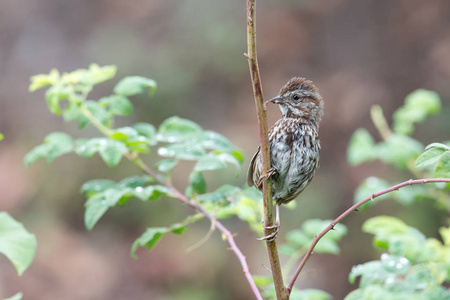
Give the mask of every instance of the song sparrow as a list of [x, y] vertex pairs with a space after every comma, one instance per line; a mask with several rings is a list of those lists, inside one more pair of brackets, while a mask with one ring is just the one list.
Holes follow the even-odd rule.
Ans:
[[271, 234], [260, 239], [272, 241], [276, 238], [279, 228], [279, 205], [288, 203], [297, 197], [311, 181], [319, 164], [319, 155], [320, 145], [318, 133], [319, 123], [323, 115], [324, 107], [324, 102], [313, 82], [304, 78], [294, 77], [282, 87], [278, 95], [267, 102], [277, 103], [282, 114], [282, 118], [276, 122], [269, 131], [269, 137], [271, 168], [267, 174], [261, 174], [262, 162], [259, 148], [253, 157], [250, 164], [247, 177], [247, 184], [262, 189], [262, 183], [268, 176], [272, 176], [272, 192], [273, 198], [276, 202], [276, 221], [275, 226], [267, 227], [276, 230]]

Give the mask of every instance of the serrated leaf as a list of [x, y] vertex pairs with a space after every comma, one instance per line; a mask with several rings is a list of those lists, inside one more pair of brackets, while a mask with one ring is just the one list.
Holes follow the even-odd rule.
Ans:
[[191, 138], [198, 135], [202, 133], [202, 128], [197, 124], [189, 120], [185, 119], [175, 116], [174, 116], [165, 120], [160, 126], [158, 130], [158, 140], [171, 143], [178, 142]]
[[83, 116], [79, 108], [79, 105], [76, 103], [69, 102], [69, 103], [63, 112], [63, 117], [66, 122], [77, 120], [83, 117]]
[[232, 164], [238, 171], [240, 169], [240, 165], [238, 160], [232, 155], [228, 153], [212, 152], [200, 158], [200, 159], [197, 163], [194, 168], [195, 171], [200, 172], [210, 170], [225, 169], [228, 163]]
[[158, 155], [165, 157], [171, 157], [183, 160], [198, 160], [206, 155], [204, 148], [200, 144], [187, 141], [189, 142], [181, 143], [171, 144], [167, 146], [158, 148]]
[[447, 151], [442, 155], [441, 156], [436, 164], [435, 172], [434, 177], [446, 177], [446, 178], [450, 177], [450, 151]]
[[207, 184], [205, 179], [202, 173], [194, 171], [189, 176], [189, 183], [195, 193], [199, 194], [203, 194], [206, 192], [207, 188]]
[[123, 96], [119, 95], [113, 95], [111, 96], [102, 98], [98, 101], [103, 104], [108, 105], [111, 112], [117, 115], [129, 115], [134, 112], [133, 111], [133, 105], [129, 99]]
[[139, 199], [143, 201], [151, 200], [153, 201], [157, 200], [163, 195], [169, 195], [170, 191], [167, 187], [159, 185], [150, 185], [152, 186], [140, 187], [136, 187], [134, 190], [133, 194]]
[[237, 196], [237, 194], [241, 192], [241, 189], [238, 187], [230, 185], [223, 185], [214, 192], [212, 193], [203, 194], [199, 196], [198, 197], [199, 200], [203, 202], [221, 202], [230, 200], [230, 198], [233, 198]]
[[[87, 100], [83, 105], [89, 110], [92, 115], [104, 125], [108, 127], [111, 123], [111, 120], [112, 122], [111, 116], [103, 106], [101, 106], [99, 102], [95, 101]], [[81, 118], [80, 121], [82, 121]]]
[[407, 229], [406, 224], [402, 221], [394, 217], [386, 216], [378, 216], [370, 219], [365, 222], [362, 227], [362, 230], [367, 233], [376, 234], [386, 234], [401, 233], [405, 233]]
[[220, 134], [216, 132], [212, 131], [205, 131], [199, 136], [199, 140], [206, 149], [219, 150], [217, 151], [231, 152], [235, 149], [234, 148], [230, 141], [227, 138]]
[[395, 132], [404, 135], [410, 135], [414, 130], [413, 124], [419, 122], [423, 122], [429, 114], [430, 115], [437, 114], [441, 108], [440, 98], [438, 94], [432, 91], [423, 89], [419, 89], [408, 95], [405, 100], [405, 105], [396, 111], [393, 116], [393, 128]]
[[71, 91], [66, 87], [61, 85], [54, 85], [47, 90], [45, 94], [45, 98], [49, 108], [52, 113], [56, 115], [60, 115], [61, 114], [61, 110], [59, 102], [67, 99], [71, 95]]
[[37, 244], [34, 234], [29, 233], [20, 222], [18, 222], [7, 213], [5, 212], [0, 212], [0, 253], [4, 254], [9, 259], [16, 269], [20, 277], [20, 275], [29, 267], [35, 255]]
[[77, 139], [75, 142], [75, 153], [82, 157], [89, 158], [91, 158], [95, 153], [99, 151], [100, 147], [100, 145], [104, 139], [105, 138], [95, 138], [93, 139]]
[[126, 96], [126, 97], [145, 93], [146, 89], [149, 88], [149, 96], [153, 96], [156, 90], [157, 85], [154, 80], [139, 76], [130, 76], [122, 79], [114, 88], [114, 92], [120, 95]]
[[117, 185], [114, 181], [110, 180], [102, 179], [94, 179], [96, 180], [91, 180], [86, 182], [81, 186], [80, 191], [81, 193], [89, 195], [104, 191], [108, 189], [115, 188], [117, 187]]
[[136, 253], [137, 248], [141, 246], [145, 246], [148, 250], [152, 249], [156, 244], [162, 237], [162, 236], [168, 232], [168, 229], [165, 227], [155, 227], [153, 228], [147, 228], [147, 229], [140, 237], [136, 239], [131, 248], [130, 256], [133, 258], [137, 258]]
[[110, 139], [103, 139], [100, 144], [99, 149], [99, 153], [102, 158], [106, 164], [110, 167], [113, 167], [118, 165], [121, 160], [122, 157], [128, 150], [124, 143]]
[[142, 175], [144, 176], [136, 176], [128, 177], [120, 181], [120, 183], [118, 185], [119, 187], [124, 188], [132, 188], [141, 187], [146, 185], [154, 181], [153, 178], [147, 175]]
[[375, 159], [376, 155], [374, 151], [375, 143], [372, 137], [368, 131], [362, 128], [356, 130], [352, 136], [350, 140], [349, 145], [347, 151], [347, 160], [351, 166], [355, 166]]
[[428, 166], [436, 163], [444, 152], [445, 152], [445, 150], [441, 148], [430, 148], [420, 155], [417, 159], [415, 163], [415, 166], [419, 168], [427, 167]]
[[29, 87], [29, 92], [33, 92], [41, 88], [49, 85], [53, 85], [57, 83], [59, 79], [59, 73], [56, 69], [52, 69], [49, 74], [42, 74], [36, 75], [31, 77], [31, 83]]
[[37, 146], [28, 153], [25, 157], [24, 162], [28, 166], [35, 161], [40, 158], [46, 157], [49, 163], [59, 156], [73, 151], [73, 142], [72, 138], [68, 135], [64, 133], [59, 132], [55, 132], [48, 135], [45, 139], [42, 145]]
[[156, 167], [157, 170], [161, 172], [166, 173], [170, 171], [176, 166], [178, 162], [177, 160], [167, 159], [166, 160], [162, 160], [157, 163], [155, 167]]
[[[115, 206], [119, 201], [123, 197], [130, 191], [126, 189], [121, 189], [111, 188], [95, 194], [86, 201], [85, 206], [85, 213], [84, 217], [85, 225], [88, 230], [92, 230], [92, 229], [98, 221], [106, 212], [109, 208]], [[128, 197], [132, 196], [130, 194]]]

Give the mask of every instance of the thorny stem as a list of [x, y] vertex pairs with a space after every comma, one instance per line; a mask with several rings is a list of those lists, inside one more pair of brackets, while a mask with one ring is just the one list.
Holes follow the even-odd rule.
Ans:
[[255, 283], [251, 274], [247, 263], [246, 258], [242, 253], [236, 244], [232, 233], [219, 221], [212, 215], [208, 212], [200, 205], [193, 201], [189, 199], [175, 187], [170, 182], [166, 182], [163, 180], [149, 167], [138, 157], [131, 157], [130, 158], [128, 154], [127, 158], [131, 159], [134, 163], [146, 173], [152, 177], [158, 182], [168, 187], [171, 191], [173, 197], [178, 199], [182, 201], [191, 207], [197, 210], [207, 218], [225, 235], [228, 242], [232, 250], [238, 258], [241, 264], [244, 273], [251, 287], [253, 292], [258, 300], [262, 300], [263, 299]]
[[[266, 111], [264, 104], [260, 77], [257, 58], [255, 25], [256, 17], [255, 10], [256, 0], [247, 0], [247, 41], [248, 51], [245, 55], [248, 61], [252, 82], [259, 126], [260, 136], [260, 151], [262, 159], [262, 170], [261, 174], [266, 174], [270, 168], [269, 140], [268, 133]], [[266, 242], [271, 269], [275, 287], [277, 299], [289, 299], [286, 293], [286, 289], [284, 285], [282, 272], [276, 244], [276, 241], [268, 242]], [[263, 183], [264, 220], [265, 227], [273, 226], [272, 182], [270, 176]], [[269, 235], [271, 230], [265, 229], [265, 235]]]
[[329, 231], [333, 229], [335, 225], [341, 221], [347, 216], [361, 206], [367, 202], [372, 200], [380, 196], [410, 185], [430, 183], [443, 182], [450, 182], [450, 178], [434, 178], [430, 179], [425, 179], [409, 180], [396, 185], [389, 188], [373, 194], [369, 196], [357, 203], [352, 206], [343, 213], [327, 226], [320, 234], [316, 235], [311, 245], [303, 258], [294, 274], [292, 279], [287, 288], [287, 292], [289, 295], [297, 278], [306, 263], [312, 254], [315, 247], [321, 238]]
[[[209, 219], [212, 224], [221, 231], [226, 238], [232, 250], [238, 258], [243, 269], [244, 275], [245, 275], [257, 300], [263, 300], [261, 294], [254, 281], [249, 269], [246, 258], [236, 244], [232, 233], [220, 222], [200, 205], [189, 199], [168, 181], [165, 180], [155, 172], [147, 165], [146, 165], [138, 155], [127, 152], [123, 155], [135, 164], [143, 171], [153, 178], [159, 183], [169, 188], [171, 192], [171, 196], [180, 200], [198, 211], [204, 216]], [[106, 136], [110, 136], [112, 132], [106, 127], [81, 104], [80, 109], [84, 116], [89, 119], [94, 126]]]

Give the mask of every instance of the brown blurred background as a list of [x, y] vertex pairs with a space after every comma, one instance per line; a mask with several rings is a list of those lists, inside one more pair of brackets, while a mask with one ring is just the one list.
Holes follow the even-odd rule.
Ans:
[[[150, 252], [140, 249], [137, 261], [128, 257], [131, 244], [147, 227], [170, 225], [193, 211], [174, 200], [164, 199], [156, 203], [142, 203], [133, 199], [124, 207], [110, 210], [90, 233], [83, 226], [83, 199], [78, 189], [85, 181], [96, 178], [120, 179], [138, 171], [125, 160], [115, 169], [106, 168], [98, 156], [88, 160], [70, 154], [49, 165], [41, 160], [27, 169], [22, 162], [25, 153], [41, 142], [50, 131], [65, 131], [76, 137], [96, 136], [92, 128], [79, 132], [77, 126], [49, 113], [42, 92], [28, 94], [29, 77], [55, 68], [64, 71], [87, 67], [91, 63], [118, 65], [119, 73], [113, 81], [101, 85], [91, 94], [94, 99], [110, 93], [113, 85], [124, 75], [141, 75], [157, 80], [158, 89], [154, 99], [135, 98], [135, 114], [117, 121], [118, 126], [143, 121], [157, 125], [168, 116], [176, 115], [194, 120], [203, 127], [223, 133], [245, 152], [245, 164], [238, 178], [223, 171], [210, 176], [210, 191], [223, 181], [243, 186], [246, 167], [258, 143], [257, 125], [247, 63], [243, 55], [246, 50], [245, 29], [245, 1], [103, 0], [54, 0], [22, 1], [7, 0], [0, 3], [0, 130], [6, 137], [0, 144], [0, 210], [8, 211], [38, 237], [38, 250], [32, 266], [20, 278], [5, 257], [0, 258], [0, 299], [23, 290], [24, 299], [46, 300], [123, 299], [253, 299], [237, 259], [217, 232], [207, 243], [189, 253], [185, 251], [205, 235], [210, 225], [206, 220], [189, 227], [182, 237], [168, 235]], [[366, 127], [378, 139], [369, 117], [370, 105], [381, 104], [388, 119], [407, 94], [418, 88], [436, 90], [443, 99], [443, 113], [420, 125], [414, 136], [425, 144], [449, 139], [450, 55], [450, 2], [446, 0], [369, 0], [337, 0], [331, 1], [288, 0], [284, 1], [257, 1], [257, 43], [265, 97], [273, 97], [285, 82], [293, 76], [308, 77], [319, 87], [326, 102], [326, 110], [320, 133], [322, 143], [321, 166], [313, 182], [300, 199], [295, 210], [282, 209], [281, 242], [284, 233], [299, 226], [307, 218], [334, 218], [352, 203], [353, 192], [360, 181], [370, 175], [377, 175], [393, 181], [407, 180], [412, 175], [394, 171], [392, 167], [375, 162], [351, 169], [346, 162], [346, 146], [355, 128]], [[339, 300], [356, 286], [349, 285], [347, 277], [352, 265], [379, 258], [380, 252], [371, 248], [371, 236], [361, 233], [361, 223], [371, 216], [386, 214], [398, 216], [430, 236], [436, 236], [442, 219], [439, 211], [427, 203], [404, 207], [390, 201], [384, 201], [368, 212], [350, 215], [344, 223], [350, 227], [339, 256], [319, 255], [312, 257], [297, 283], [298, 288], [322, 288]], [[244, 223], [231, 219], [224, 222], [234, 232], [238, 232], [237, 242], [246, 255], [253, 274], [268, 274], [265, 247]], [[269, 106], [269, 125], [281, 116], [275, 106]], [[175, 183], [184, 190], [187, 177], [179, 176]]]

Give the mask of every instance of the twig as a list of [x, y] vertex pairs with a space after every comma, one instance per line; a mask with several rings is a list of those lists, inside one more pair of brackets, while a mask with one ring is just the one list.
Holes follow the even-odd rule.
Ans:
[[[243, 269], [243, 271], [250, 285], [253, 292], [258, 300], [263, 300], [260, 292], [255, 283], [251, 274], [245, 257], [235, 243], [232, 233], [220, 222], [212, 215], [205, 210], [202, 206], [190, 200], [182, 193], [178, 189], [174, 187], [170, 181], [166, 181], [163, 179], [147, 165], [142, 160], [138, 155], [127, 152], [123, 155], [135, 164], [143, 171], [153, 178], [159, 183], [169, 188], [172, 194], [171, 196], [180, 200], [198, 211], [207, 218], [225, 235], [232, 250], [238, 258]], [[98, 121], [88, 110], [81, 106], [81, 111], [92, 123], [100, 131], [107, 136], [110, 136], [111, 131]]]
[[[256, 43], [255, 22], [256, 18], [255, 9], [256, 0], [247, 0], [247, 41], [248, 51], [245, 55], [248, 61], [252, 82], [259, 126], [260, 138], [260, 151], [262, 159], [262, 169], [261, 174], [266, 174], [270, 168], [270, 163], [269, 144], [267, 123], [266, 110], [264, 105], [263, 96], [257, 58]], [[266, 242], [270, 264], [276, 292], [277, 299], [288, 299], [284, 285], [282, 272], [276, 244], [276, 240], [271, 242]], [[270, 176], [263, 183], [264, 220], [265, 227], [269, 227], [273, 225], [272, 183]], [[270, 234], [269, 230], [265, 230], [266, 235]]]
[[313, 250], [321, 238], [329, 231], [333, 229], [335, 225], [341, 221], [347, 216], [361, 206], [367, 202], [372, 200], [380, 196], [410, 185], [441, 182], [450, 182], [450, 178], [431, 178], [429, 179], [421, 179], [413, 180], [411, 179], [402, 183], [396, 185], [389, 188], [373, 194], [369, 196], [357, 203], [352, 206], [343, 213], [327, 226], [320, 234], [316, 235], [311, 245], [300, 263], [289, 284], [287, 288], [287, 292], [289, 295], [291, 291], [296, 280], [303, 268], [306, 263], [312, 254]]

